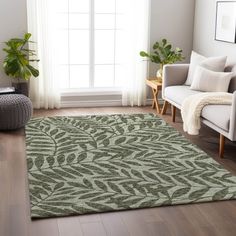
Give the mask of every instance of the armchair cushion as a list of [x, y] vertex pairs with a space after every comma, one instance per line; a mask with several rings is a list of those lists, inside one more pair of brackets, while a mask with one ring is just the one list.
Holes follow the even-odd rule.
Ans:
[[229, 131], [230, 121], [231, 110], [232, 106], [230, 105], [208, 105], [204, 107], [201, 114], [201, 117], [209, 121], [220, 128], [228, 132]]
[[165, 98], [170, 101], [172, 101], [181, 107], [182, 104], [185, 99], [186, 98], [191, 95], [193, 95], [199, 93], [199, 91], [192, 90], [191, 91], [190, 86], [182, 85], [178, 85], [180, 86], [172, 86], [165, 88], [164, 94], [165, 92]]

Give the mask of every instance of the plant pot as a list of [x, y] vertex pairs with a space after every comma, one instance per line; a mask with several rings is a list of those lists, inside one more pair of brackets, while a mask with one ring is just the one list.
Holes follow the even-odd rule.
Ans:
[[16, 92], [24, 95], [28, 97], [29, 93], [29, 87], [28, 82], [12, 82], [12, 86], [15, 88]]
[[158, 69], [160, 70], [157, 70], [156, 75], [157, 78], [162, 78], [162, 69]]
[[162, 82], [163, 69], [163, 65], [160, 65], [160, 68], [157, 70], [156, 75], [156, 76], [160, 83], [161, 82]]

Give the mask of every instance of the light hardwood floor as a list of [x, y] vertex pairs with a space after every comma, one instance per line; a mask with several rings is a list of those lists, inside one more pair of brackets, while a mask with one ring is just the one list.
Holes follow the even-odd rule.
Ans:
[[[0, 132], [0, 236], [103, 236], [107, 235], [112, 236], [144, 236], [148, 235], [159, 236], [186, 236], [236, 236], [236, 201], [230, 201], [166, 207], [109, 213], [79, 216], [75, 217], [57, 218], [31, 221], [27, 180], [25, 145], [24, 129], [12, 132]], [[236, 175], [236, 144], [226, 141], [225, 159], [218, 158], [218, 134], [204, 126], [200, 135], [195, 137], [190, 137], [186, 135], [192, 142], [196, 144], [224, 166], [224, 167]], [[34, 116], [58, 116], [65, 115], [72, 116], [90, 114], [138, 113], [142, 113], [153, 112], [153, 110], [148, 108], [101, 108], [67, 109], [48, 111], [41, 110], [35, 111]], [[170, 113], [162, 117], [182, 133], [182, 123], [178, 112], [177, 111], [176, 123], [172, 124]]]

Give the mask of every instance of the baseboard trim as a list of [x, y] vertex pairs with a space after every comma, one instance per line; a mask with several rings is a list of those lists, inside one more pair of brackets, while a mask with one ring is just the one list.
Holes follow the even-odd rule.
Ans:
[[[61, 101], [61, 108], [74, 108], [79, 107], [77, 108], [94, 107], [117, 107], [122, 106], [122, 101], [120, 100], [98, 100], [84, 101], [80, 101], [76, 100], [78, 101]], [[147, 99], [146, 105], [151, 105], [152, 103], [152, 99]], [[160, 102], [161, 104], [161, 101]]]
[[61, 103], [61, 107], [64, 108], [72, 108], [79, 107], [77, 108], [88, 107], [101, 107], [118, 106], [122, 106], [122, 102], [118, 100], [113, 100], [105, 101], [107, 100], [102, 100], [100, 101], [62, 101]]

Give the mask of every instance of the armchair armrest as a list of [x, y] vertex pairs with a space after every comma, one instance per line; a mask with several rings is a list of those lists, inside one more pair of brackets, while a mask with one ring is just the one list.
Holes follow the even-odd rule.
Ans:
[[232, 106], [230, 120], [229, 135], [229, 139], [232, 141], [236, 141], [236, 91], [234, 91], [233, 96]]
[[178, 85], [183, 85], [187, 78], [189, 68], [189, 64], [171, 64], [169, 65], [165, 65], [163, 69], [163, 77], [162, 94], [163, 98], [165, 98], [164, 94], [165, 90], [166, 87]]

